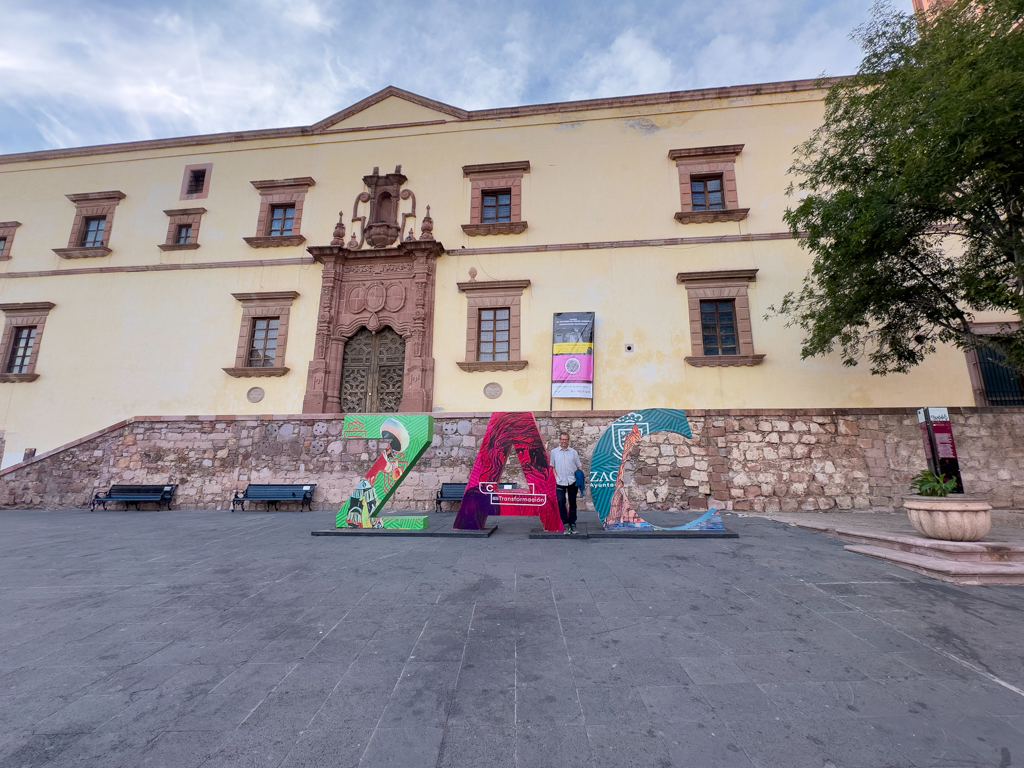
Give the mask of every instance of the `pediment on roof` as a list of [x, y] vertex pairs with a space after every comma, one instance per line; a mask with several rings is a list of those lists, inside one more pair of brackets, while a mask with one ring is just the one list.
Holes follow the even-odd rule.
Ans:
[[391, 86], [388, 87], [345, 109], [336, 113], [312, 126], [313, 133], [322, 133], [337, 130], [418, 123], [440, 120], [465, 119], [468, 113], [464, 110]]

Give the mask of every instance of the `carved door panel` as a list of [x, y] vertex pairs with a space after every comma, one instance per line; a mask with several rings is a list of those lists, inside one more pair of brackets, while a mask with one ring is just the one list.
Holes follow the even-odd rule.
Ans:
[[346, 413], [397, 412], [401, 403], [403, 387], [405, 340], [390, 327], [385, 327], [374, 334], [364, 327], [346, 342], [343, 359], [341, 394], [341, 410]]

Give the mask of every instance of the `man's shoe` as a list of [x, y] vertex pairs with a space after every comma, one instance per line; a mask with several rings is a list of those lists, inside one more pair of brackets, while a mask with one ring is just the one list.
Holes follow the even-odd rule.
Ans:
[[570, 535], [572, 532], [570, 527], [566, 526], [563, 530], [563, 535]]
[[578, 532], [576, 524], [572, 524], [570, 525], [571, 533], [573, 534], [577, 534]]

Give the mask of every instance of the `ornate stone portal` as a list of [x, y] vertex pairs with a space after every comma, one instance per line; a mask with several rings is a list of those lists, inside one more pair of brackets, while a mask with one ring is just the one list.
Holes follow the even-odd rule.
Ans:
[[[401, 188], [407, 180], [399, 165], [392, 174], [381, 175], [378, 168], [362, 179], [367, 188], [356, 197], [352, 215], [353, 231], [347, 243], [342, 213], [330, 245], [307, 248], [316, 261], [324, 264], [314, 356], [309, 365], [303, 413], [342, 413], [342, 374], [346, 343], [365, 328], [373, 335], [389, 326], [405, 340], [404, 369], [399, 412], [431, 412], [434, 366], [432, 343], [436, 258], [444, 252], [443, 245], [433, 239], [429, 205], [421, 222], [420, 238], [416, 239], [410, 226], [404, 241], [398, 241], [410, 218], [416, 220], [416, 199], [411, 190]], [[404, 200], [412, 203], [399, 221], [399, 210]], [[381, 397], [380, 405], [392, 404], [392, 398]], [[373, 396], [363, 402], [379, 402]], [[359, 214], [368, 205], [368, 214]], [[357, 399], [347, 398], [350, 405]]]

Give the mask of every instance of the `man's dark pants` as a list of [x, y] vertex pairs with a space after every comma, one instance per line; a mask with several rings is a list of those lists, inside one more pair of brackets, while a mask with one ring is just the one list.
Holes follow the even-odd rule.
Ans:
[[[577, 507], [576, 505], [578, 490], [576, 483], [568, 486], [556, 485], [556, 493], [561, 520], [564, 525], [574, 525], [577, 521]], [[568, 511], [567, 508], [567, 494], [568, 496]]]

